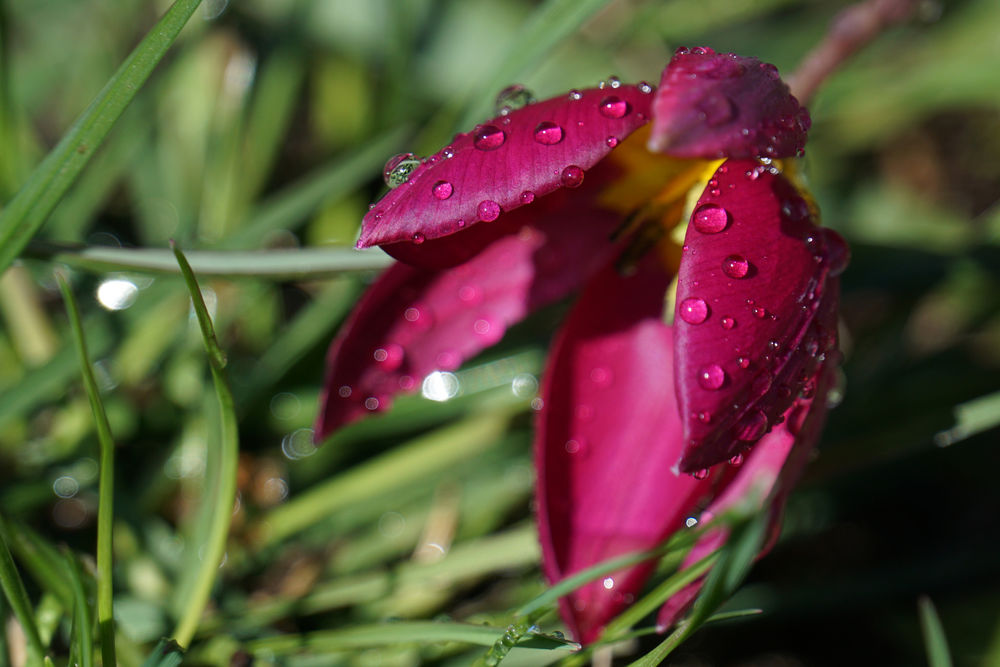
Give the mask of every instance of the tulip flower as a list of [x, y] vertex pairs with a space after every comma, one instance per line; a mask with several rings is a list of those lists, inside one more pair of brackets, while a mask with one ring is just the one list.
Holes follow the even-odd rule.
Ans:
[[[372, 285], [330, 348], [316, 437], [388, 406], [395, 394], [415, 390], [433, 371], [448, 371], [501, 339], [507, 328], [542, 306], [578, 291], [580, 297], [554, 342], [543, 379], [535, 449], [537, 516], [545, 576], [553, 582], [611, 557], [657, 545], [705, 511], [709, 517], [748, 500], [770, 506], [772, 526], [814, 443], [826, 411], [825, 395], [837, 360], [838, 275], [847, 263], [847, 247], [836, 234], [817, 225], [817, 208], [802, 186], [794, 158], [803, 154], [809, 118], [769, 64], [703, 48], [677, 51], [657, 87], [609, 82], [535, 103], [521, 88], [505, 91], [503, 112], [425, 159], [397, 155], [385, 168], [391, 191], [365, 215], [358, 247], [378, 245], [399, 260]], [[636, 596], [654, 566], [647, 562], [586, 585], [561, 600], [562, 618], [577, 638], [588, 643]], [[659, 622], [669, 625], [697, 593], [697, 583], [666, 603]], [[726, 528], [719, 525], [703, 536], [686, 562], [693, 562], [726, 540]]]

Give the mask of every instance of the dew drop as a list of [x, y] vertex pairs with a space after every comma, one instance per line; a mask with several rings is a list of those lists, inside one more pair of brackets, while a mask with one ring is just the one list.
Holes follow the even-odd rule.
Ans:
[[573, 89], [568, 92], [569, 99], [575, 101], [580, 99], [584, 96], [582, 94], [579, 90]]
[[413, 153], [400, 153], [390, 158], [385, 164], [383, 172], [384, 181], [389, 188], [393, 189], [408, 181], [412, 173], [420, 164], [420, 159], [416, 158]]
[[711, 413], [703, 411], [696, 414], [696, 418], [702, 423], [706, 424], [711, 422], [712, 418]]
[[583, 183], [584, 177], [584, 173], [583, 169], [575, 165], [571, 165], [562, 170], [560, 179], [563, 186], [571, 188], [579, 187]]
[[695, 479], [699, 480], [703, 480], [707, 478], [709, 474], [709, 471], [706, 467], [705, 469], [701, 469], [693, 473], [692, 475]]
[[408, 307], [404, 312], [404, 317], [407, 321], [412, 322], [418, 321], [421, 317], [421, 313], [419, 309], [415, 307]]
[[455, 153], [453, 149], [449, 148], [445, 148], [442, 152], [442, 155], [447, 159], [453, 158]]
[[451, 197], [454, 189], [452, 184], [448, 181], [440, 180], [435, 183], [432, 187], [432, 195], [439, 200], [445, 200]]
[[500, 91], [495, 101], [495, 115], [501, 116], [505, 116], [516, 110], [533, 103], [536, 101], [531, 91], [519, 84], [514, 84]]
[[609, 148], [615, 148], [619, 143], [619, 139], [614, 136], [608, 136], [606, 139], [606, 143]]
[[723, 329], [729, 330], [733, 329], [736, 325], [736, 321], [731, 317], [724, 317], [721, 321], [721, 325]]
[[767, 417], [763, 411], [758, 410], [744, 420], [739, 426], [737, 436], [739, 440], [752, 442], [761, 438], [765, 433], [769, 425]]
[[703, 322], [708, 318], [709, 312], [709, 308], [707, 304], [703, 299], [696, 297], [691, 297], [682, 301], [679, 307], [679, 312], [681, 319], [690, 324], [699, 324]]
[[653, 91], [653, 87], [648, 82], [644, 81], [640, 81], [637, 85], [637, 87], [641, 93], [645, 94], [649, 94]]
[[458, 291], [458, 297], [461, 302], [468, 304], [476, 304], [480, 302], [482, 298], [482, 292], [480, 288], [474, 285], [463, 285]]
[[612, 75], [606, 81], [607, 86], [613, 89], [617, 89], [621, 87], [622, 83], [619, 77]]
[[501, 208], [497, 202], [490, 200], [485, 200], [480, 202], [477, 208], [477, 213], [480, 220], [487, 222], [489, 222], [497, 219], [501, 212]]
[[751, 313], [758, 319], [763, 319], [767, 316], [767, 311], [762, 307], [756, 306], [751, 309]]
[[628, 102], [616, 96], [610, 96], [603, 99], [600, 103], [599, 110], [601, 115], [607, 118], [614, 119], [619, 119], [625, 117], [629, 112], [629, 107]]
[[725, 372], [718, 364], [711, 364], [701, 368], [698, 374], [698, 382], [703, 389], [710, 390], [716, 390], [724, 385], [726, 378]]
[[378, 410], [380, 405], [380, 401], [376, 396], [370, 396], [365, 399], [363, 404], [366, 409], [370, 411], [374, 411]]
[[737, 365], [742, 369], [747, 369], [750, 365], [750, 359], [746, 357], [737, 357]]
[[421, 244], [425, 241], [425, 237], [422, 233], [416, 232], [411, 237], [412, 242], [417, 245]]
[[543, 145], [555, 145], [562, 141], [564, 134], [563, 128], [557, 124], [549, 121], [542, 121], [536, 127], [533, 134], [535, 141]]
[[700, 113], [704, 114], [705, 122], [711, 127], [717, 127], [733, 120], [737, 114], [737, 109], [733, 101], [723, 94], [719, 92], [714, 92], [709, 94], [697, 103], [696, 108]]
[[742, 453], [740, 453], [735, 455], [729, 459], [729, 464], [735, 467], [739, 466], [744, 462], [744, 457]]
[[520, 200], [522, 204], [529, 204], [534, 201], [535, 195], [532, 191], [528, 190], [521, 193]]
[[738, 279], [744, 278], [749, 274], [750, 264], [743, 256], [734, 254], [726, 257], [722, 263], [722, 270], [728, 277]]
[[352, 395], [353, 391], [352, 387], [348, 385], [341, 385], [338, 390], [338, 395], [342, 398], [348, 398]]
[[506, 137], [504, 131], [494, 125], [482, 125], [477, 128], [474, 133], [473, 144], [475, 148], [484, 151], [491, 151], [499, 148], [504, 144]]
[[790, 221], [795, 222], [801, 221], [809, 217], [810, 212], [807, 202], [799, 196], [785, 201], [781, 204], [781, 215]]
[[728, 227], [730, 220], [730, 216], [727, 210], [714, 204], [703, 204], [696, 209], [692, 218], [695, 229], [700, 232], [706, 234], [712, 234], [720, 232], [724, 230]]
[[381, 369], [385, 371], [391, 371], [397, 369], [402, 363], [404, 356], [404, 349], [398, 344], [394, 343], [390, 343], [382, 347], [376, 349], [373, 354], [374, 359]]

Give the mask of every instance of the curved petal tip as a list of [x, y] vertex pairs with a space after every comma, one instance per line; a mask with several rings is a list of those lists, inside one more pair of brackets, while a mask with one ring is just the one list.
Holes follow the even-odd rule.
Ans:
[[766, 157], [775, 158], [798, 156], [803, 152], [810, 120], [807, 110], [801, 106], [780, 78], [775, 67], [757, 59], [728, 54], [718, 54], [710, 48], [699, 47], [694, 49], [680, 48], [664, 71], [653, 105], [653, 127], [648, 145], [651, 151], [667, 153], [675, 157], [713, 159], [725, 157], [736, 158]]

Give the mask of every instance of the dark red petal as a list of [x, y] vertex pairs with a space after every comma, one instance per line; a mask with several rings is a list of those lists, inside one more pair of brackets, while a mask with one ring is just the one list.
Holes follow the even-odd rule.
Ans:
[[679, 49], [664, 71], [653, 107], [653, 128], [649, 144], [650, 150], [667, 153], [676, 157], [713, 159], [723, 157], [738, 158], [761, 157], [779, 158], [802, 155], [810, 122], [808, 113], [791, 94], [787, 85], [782, 82], [775, 67], [752, 58], [716, 53], [709, 48]]
[[330, 347], [319, 418], [316, 424], [317, 439], [373, 411], [385, 409], [395, 394], [419, 389], [424, 376], [435, 370], [452, 370], [476, 353], [500, 340], [507, 328], [533, 310], [562, 297], [580, 284], [618, 250], [607, 238], [618, 222], [617, 216], [558, 195], [532, 210], [546, 214], [543, 231], [526, 225], [529, 215], [511, 217], [521, 221], [519, 231], [499, 239], [469, 261], [444, 272], [397, 264], [387, 269], [370, 288]]
[[[780, 532], [781, 520], [788, 496], [800, 478], [818, 439], [828, 411], [827, 396], [835, 380], [840, 355], [835, 349], [830, 351], [813, 380], [816, 384], [815, 392], [796, 400], [783, 416], [782, 424], [762, 439], [749, 455], [725, 490], [711, 503], [700, 519], [708, 520], [738, 503], [746, 501], [749, 493], [770, 494], [768, 538], [759, 555], [763, 556], [772, 548]], [[670, 598], [659, 611], [657, 626], [663, 632], [675, 623], [695, 599], [700, 591], [703, 581], [699, 579]], [[688, 568], [723, 545], [728, 537], [728, 530], [721, 526], [704, 535], [686, 556], [681, 568]], [[822, 308], [828, 312], [835, 312], [839, 293], [839, 281], [833, 279], [824, 299], [832, 305]]]
[[[652, 547], [683, 525], [699, 498], [709, 491], [711, 482], [670, 471], [681, 453], [681, 426], [675, 405], [672, 375], [672, 332], [660, 319], [668, 278], [654, 262], [647, 261], [633, 274], [623, 278], [610, 268], [590, 282], [562, 330], [551, 354], [542, 392], [544, 404], [536, 431], [537, 511], [544, 572], [550, 583], [621, 553]], [[647, 563], [588, 584], [561, 600], [560, 613], [575, 636], [586, 643], [595, 639], [605, 624], [633, 599], [652, 569]]]
[[836, 343], [835, 311], [823, 299], [829, 273], [842, 270], [844, 245], [812, 223], [810, 208], [791, 183], [775, 170], [751, 161], [728, 161], [719, 168], [698, 202], [688, 226], [678, 279], [676, 319], [677, 389], [687, 445], [680, 466], [685, 473], [701, 470], [741, 453], [761, 437], [807, 386], [824, 356]]
[[648, 120], [652, 94], [637, 87], [621, 85], [617, 88], [594, 89], [531, 104], [480, 125], [474, 131], [458, 135], [449, 146], [424, 161], [403, 184], [390, 191], [365, 217], [358, 246], [437, 239], [465, 229], [482, 221], [491, 222], [501, 215], [562, 187], [579, 187], [585, 171], [595, 165], [619, 142]]

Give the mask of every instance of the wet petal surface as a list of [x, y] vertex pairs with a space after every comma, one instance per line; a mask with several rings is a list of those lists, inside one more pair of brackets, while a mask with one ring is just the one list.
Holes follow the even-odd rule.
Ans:
[[646, 88], [622, 85], [616, 88], [586, 90], [524, 106], [476, 127], [472, 132], [457, 135], [453, 142], [408, 173], [406, 180], [393, 189], [365, 215], [358, 246], [430, 240], [446, 236], [478, 224], [492, 224], [504, 213], [514, 210], [560, 188], [578, 188], [586, 179], [586, 172], [609, 153], [615, 145], [648, 121], [653, 94]]
[[449, 270], [438, 271], [397, 264], [385, 271], [366, 293], [329, 349], [321, 410], [316, 426], [316, 437], [320, 440], [338, 427], [374, 412], [386, 409], [395, 394], [419, 390], [424, 379], [431, 371], [453, 371], [466, 359], [500, 340], [507, 328], [530, 312], [574, 290], [618, 249], [607, 238], [618, 222], [617, 216], [559, 193], [534, 210], [545, 215], [545, 231], [532, 227], [528, 208], [509, 216], [517, 231], [498, 239], [472, 259]]
[[[610, 269], [595, 277], [580, 298], [553, 348], [543, 387], [544, 406], [536, 432], [537, 504], [544, 573], [551, 583], [598, 562], [629, 551], [650, 548], [683, 525], [697, 500], [708, 491], [712, 482], [670, 472], [680, 453], [682, 429], [674, 402], [672, 330], [661, 322], [662, 298], [669, 279], [655, 263], [647, 261], [627, 278]], [[632, 601], [651, 570], [647, 564], [612, 574], [581, 588], [560, 601], [562, 615], [576, 637], [585, 642], [592, 641], [609, 620]]]
[[686, 447], [680, 468], [692, 473], [739, 455], [765, 434], [799, 395], [809, 391], [809, 385], [824, 357], [836, 346], [836, 323], [829, 304], [820, 309], [829, 273], [843, 269], [838, 237], [814, 225], [808, 205], [791, 183], [773, 168], [753, 161], [728, 161], [719, 168], [695, 207], [687, 232], [678, 280], [676, 327], [677, 387]]
[[711, 159], [724, 157], [739, 158], [762, 157], [779, 158], [801, 155], [810, 123], [808, 112], [799, 104], [779, 77], [775, 67], [756, 59], [728, 54], [717, 54], [710, 48], [679, 49], [664, 71], [653, 107], [653, 129], [649, 144], [650, 150], [678, 157]]

